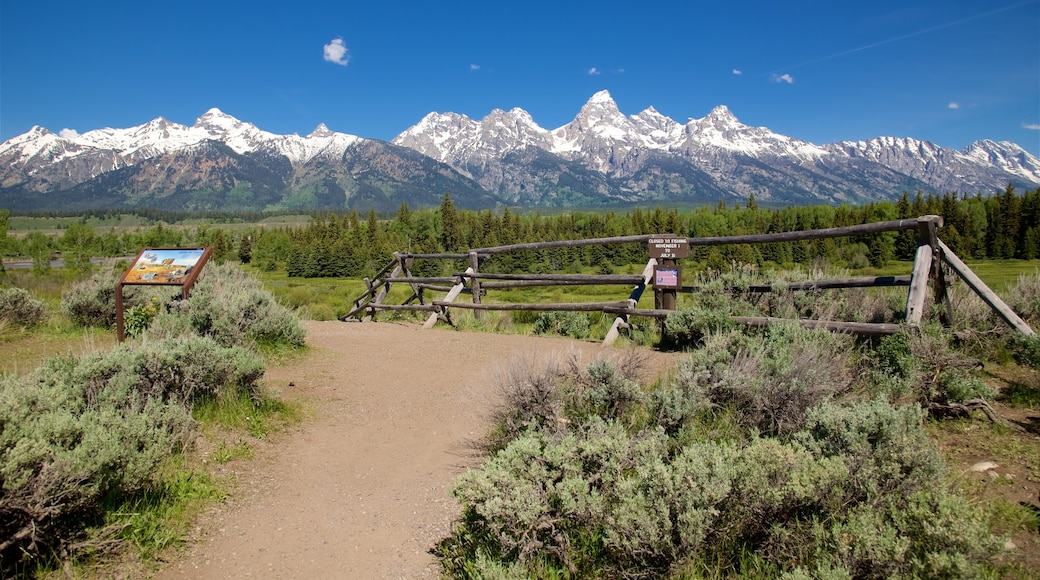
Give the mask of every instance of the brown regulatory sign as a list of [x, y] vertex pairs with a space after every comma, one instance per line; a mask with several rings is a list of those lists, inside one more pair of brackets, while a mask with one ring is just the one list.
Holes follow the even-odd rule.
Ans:
[[683, 237], [657, 237], [648, 239], [648, 248], [650, 257], [662, 259], [681, 259], [687, 257], [689, 253], [689, 243], [687, 238]]

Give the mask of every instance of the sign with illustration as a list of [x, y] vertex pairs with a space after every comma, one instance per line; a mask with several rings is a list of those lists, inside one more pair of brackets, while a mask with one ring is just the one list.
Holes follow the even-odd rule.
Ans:
[[186, 300], [190, 290], [213, 251], [209, 246], [201, 248], [145, 248], [138, 254], [133, 263], [120, 280], [115, 284], [116, 320], [117, 340], [122, 343], [125, 338], [125, 330], [123, 289], [124, 285], [168, 285], [181, 286], [181, 297]]
[[677, 267], [655, 267], [654, 272], [654, 284], [655, 288], [678, 289], [682, 288], [681, 277], [681, 269]]
[[207, 248], [146, 248], [140, 253], [131, 267], [124, 276], [122, 283], [129, 284], [184, 285], [197, 268], [201, 268]]

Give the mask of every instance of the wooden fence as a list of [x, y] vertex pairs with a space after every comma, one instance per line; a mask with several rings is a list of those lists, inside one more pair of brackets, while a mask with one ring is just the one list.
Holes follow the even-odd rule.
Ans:
[[[473, 249], [465, 253], [422, 254], [396, 251], [391, 261], [371, 278], [365, 278], [367, 289], [353, 304], [352, 310], [341, 320], [368, 320], [381, 311], [413, 311], [430, 313], [423, 327], [430, 328], [439, 320], [451, 323], [449, 308], [474, 310], [478, 316], [483, 311], [596, 311], [617, 315], [603, 344], [612, 344], [634, 316], [664, 318], [675, 311], [658, 308], [642, 309], [635, 308], [644, 291], [651, 283], [657, 260], [650, 258], [640, 275], [508, 274], [479, 272], [481, 261], [493, 255], [515, 252], [614, 244], [643, 243], [663, 236], [657, 234], [528, 243]], [[877, 234], [894, 231], [917, 230], [918, 246], [912, 270], [909, 275], [810, 281], [786, 285], [785, 289], [797, 291], [864, 287], [908, 286], [905, 323], [920, 324], [931, 281], [933, 302], [941, 309], [941, 318], [949, 324], [953, 321], [953, 313], [941, 264], [946, 264], [1008, 324], [1027, 335], [1033, 335], [1034, 331], [990, 289], [938, 238], [937, 232], [942, 223], [942, 217], [930, 216], [842, 227], [788, 232], [718, 237], [687, 238], [690, 247], [787, 242]], [[632, 288], [627, 299], [611, 302], [539, 303], [483, 303], [481, 298], [490, 290], [510, 288], [555, 285], [621, 285]], [[901, 325], [886, 323], [862, 323], [801, 319], [802, 326], [825, 328], [834, 331], [877, 336], [897, 333]], [[468, 268], [451, 276], [411, 276], [411, 270], [415, 259], [467, 260]], [[412, 295], [401, 304], [384, 303], [392, 284], [408, 284]], [[765, 317], [732, 317], [734, 322], [751, 326], [764, 326], [784, 320]], [[752, 292], [772, 292], [773, 286], [760, 285], [747, 288]], [[441, 299], [428, 300], [427, 292], [446, 293]], [[456, 302], [462, 293], [472, 296], [469, 302]], [[682, 291], [696, 291], [687, 285]]]

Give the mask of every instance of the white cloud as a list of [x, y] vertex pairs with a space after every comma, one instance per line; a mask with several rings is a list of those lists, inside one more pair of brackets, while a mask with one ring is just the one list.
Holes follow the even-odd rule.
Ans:
[[64, 128], [58, 133], [61, 138], [67, 139], [71, 139], [76, 137], [80, 134], [74, 129]]
[[1030, 130], [1036, 130], [1040, 131], [1040, 124], [1032, 123], [1023, 123], [1023, 128]]
[[793, 84], [794, 80], [790, 74], [786, 74], [780, 75], [773, 74], [773, 81], [778, 83], [782, 83]]
[[479, 64], [470, 64], [469, 66], [470, 70], [475, 71], [479, 70], [481, 68]]
[[737, 69], [733, 69], [732, 72], [733, 75], [737, 75], [738, 76], [743, 74], [741, 70]]
[[951, 109], [955, 110], [960, 108], [960, 104], [956, 102], [951, 102], [948, 104], [948, 108]]
[[324, 46], [324, 60], [330, 62], [343, 66], [347, 65], [350, 57], [349, 52], [342, 38], [335, 38]]
[[602, 73], [595, 67], [593, 67], [589, 69], [587, 74], [593, 76], [599, 75]]

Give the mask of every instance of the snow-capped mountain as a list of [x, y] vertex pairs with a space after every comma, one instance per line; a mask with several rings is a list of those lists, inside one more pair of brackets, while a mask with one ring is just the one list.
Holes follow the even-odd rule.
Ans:
[[626, 117], [606, 90], [595, 93], [569, 123], [555, 129], [542, 129], [525, 109], [495, 110], [479, 121], [457, 113], [431, 113], [388, 143], [332, 131], [322, 124], [307, 136], [273, 134], [212, 108], [189, 127], [160, 118], [125, 129], [100, 129], [64, 138], [39, 126], [0, 145], [0, 207], [22, 210], [152, 207], [189, 210], [290, 208], [369, 209], [393, 210], [404, 201], [415, 207], [437, 205], [447, 191], [461, 207], [526, 206], [573, 206], [651, 202], [742, 200], [752, 193], [761, 201], [780, 203], [825, 203], [895, 199], [905, 191], [983, 193], [1001, 192], [1009, 182], [1020, 188], [1040, 188], [1040, 160], [1013, 143], [981, 140], [960, 151], [909, 138], [881, 137], [867, 141], [818, 145], [741, 123], [725, 105], [717, 106], [702, 118], [678, 122], [650, 108]]
[[[785, 202], [821, 202], [893, 199], [904, 191], [989, 193], [1003, 189], [1010, 182], [1029, 188], [1040, 186], [1040, 161], [1013, 143], [977, 141], [962, 152], [908, 139], [881, 138], [865, 143], [841, 143], [822, 146], [743, 124], [722, 104], [702, 118], [679, 123], [650, 108], [630, 117], [622, 114], [607, 90], [594, 94], [570, 123], [551, 131], [540, 128], [523, 110], [496, 111], [480, 122], [452, 113], [432, 114], [394, 139], [394, 143], [415, 149], [474, 177], [482, 186], [515, 204], [554, 203], [543, 194], [565, 190], [571, 180], [589, 181], [588, 170], [605, 178], [596, 189], [608, 200], [692, 199], [746, 198], [752, 192], [758, 199]], [[523, 120], [524, 135], [479, 130], [502, 116]], [[559, 170], [544, 174], [539, 167], [516, 165], [518, 156], [534, 156]], [[522, 153], [532, 148], [540, 149], [540, 154]]]
[[215, 109], [208, 110], [190, 127], [159, 118], [139, 126], [123, 129], [104, 128], [65, 138], [38, 126], [0, 145], [0, 207], [24, 210], [138, 206], [196, 210], [287, 208], [319, 208], [342, 209], [355, 206], [396, 209], [402, 201], [439, 200], [445, 190], [454, 192], [468, 204], [491, 207], [495, 202], [476, 183], [448, 167], [406, 148], [331, 131], [323, 123], [307, 136], [272, 134]]
[[846, 142], [828, 145], [827, 149], [840, 153], [873, 161], [925, 182], [938, 190], [947, 191], [993, 191], [994, 177], [1003, 177], [1003, 183], [1012, 182], [1026, 184], [1035, 183], [1040, 171], [1040, 161], [1014, 143], [979, 140], [961, 150], [940, 147], [932, 143], [908, 138], [879, 137], [868, 141]]

